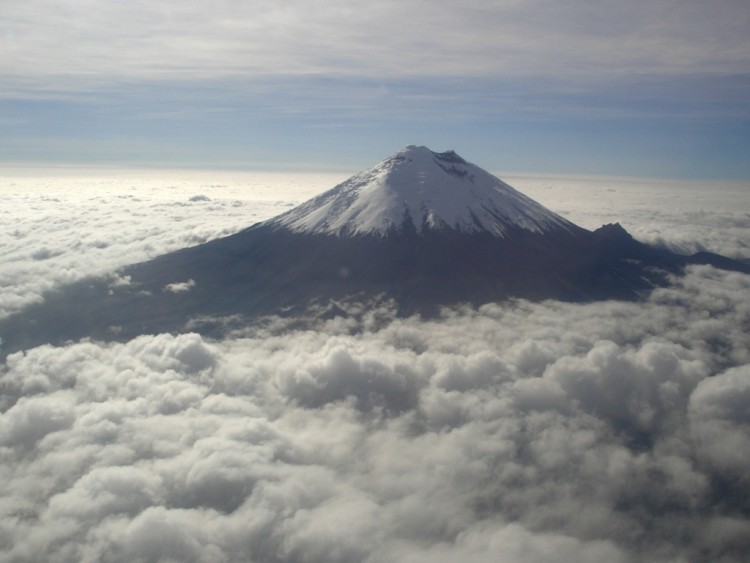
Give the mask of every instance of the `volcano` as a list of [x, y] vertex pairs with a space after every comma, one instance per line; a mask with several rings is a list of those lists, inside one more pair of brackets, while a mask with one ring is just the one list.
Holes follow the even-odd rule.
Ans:
[[464, 303], [475, 305], [512, 298], [584, 301], [611, 299], [637, 300], [654, 287], [667, 284], [671, 274], [679, 274], [687, 264], [700, 263], [747, 272], [747, 265], [707, 252], [687, 257], [635, 241], [618, 223], [592, 231], [583, 229], [534, 201], [452, 151], [434, 152], [425, 147], [410, 146], [292, 210], [235, 234], [119, 270], [117, 285], [109, 278], [83, 280], [46, 295], [44, 300], [0, 322], [3, 353], [43, 343], [57, 343], [87, 337], [124, 340], [144, 333], [198, 331], [211, 336], [269, 315], [336, 314], [341, 303], [393, 303], [399, 314], [435, 315], [442, 307]]

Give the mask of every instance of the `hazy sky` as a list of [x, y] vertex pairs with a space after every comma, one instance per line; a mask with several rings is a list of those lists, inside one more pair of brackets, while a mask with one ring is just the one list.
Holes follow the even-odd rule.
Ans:
[[750, 5], [744, 0], [570, 1], [516, 0], [444, 2], [435, 0], [215, 1], [8, 0], [0, 12], [0, 162], [104, 163], [173, 166], [352, 171], [372, 164], [408, 143], [425, 144], [437, 150], [452, 148], [483, 167], [498, 171], [569, 172], [691, 177], [750, 178]]

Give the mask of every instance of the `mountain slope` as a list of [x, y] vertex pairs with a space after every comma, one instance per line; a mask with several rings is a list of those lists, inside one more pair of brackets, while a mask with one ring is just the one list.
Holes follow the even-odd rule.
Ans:
[[384, 234], [401, 231], [407, 222], [420, 234], [427, 230], [453, 229], [465, 233], [487, 232], [502, 238], [515, 228], [538, 233], [561, 229], [575, 230], [575, 226], [480, 168], [465, 161], [453, 151], [437, 153], [424, 147], [408, 146], [374, 167], [354, 176], [331, 190], [268, 222], [297, 233], [318, 234], [334, 234], [338, 236]]
[[47, 294], [42, 302], [0, 322], [3, 354], [46, 342], [55, 343], [82, 338], [127, 339], [142, 333], [196, 331], [216, 336], [266, 315], [305, 315], [346, 299], [367, 304], [391, 300], [401, 314], [435, 314], [441, 306], [468, 303], [476, 305], [511, 297], [576, 301], [607, 299], [636, 299], [645, 291], [668, 282], [668, 274], [678, 273], [688, 263], [706, 263], [747, 272], [745, 265], [706, 252], [689, 258], [639, 243], [617, 224], [591, 232], [574, 225], [452, 153], [435, 153], [423, 147], [408, 147], [392, 157], [289, 212], [235, 234], [122, 269], [118, 274], [131, 283], [112, 285], [109, 279], [88, 279]]

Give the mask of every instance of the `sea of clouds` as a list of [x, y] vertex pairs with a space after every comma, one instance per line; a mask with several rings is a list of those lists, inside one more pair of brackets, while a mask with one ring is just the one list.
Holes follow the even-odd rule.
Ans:
[[[82, 341], [61, 347], [43, 346], [9, 356], [0, 372], [0, 561], [509, 562], [740, 562], [750, 554], [750, 276], [694, 266], [670, 287], [656, 290], [642, 303], [573, 304], [519, 301], [446, 311], [440, 319], [398, 318], [386, 307], [301, 328], [280, 319], [216, 342], [194, 334], [145, 335], [124, 343]], [[326, 176], [154, 173], [139, 175], [19, 175], [0, 178], [0, 307], [3, 315], [16, 311], [61, 284], [233, 232], [286, 209], [342, 179]], [[622, 180], [518, 177], [506, 181], [588, 229], [617, 220], [639, 239], [686, 251], [704, 249], [750, 259], [750, 185]]]

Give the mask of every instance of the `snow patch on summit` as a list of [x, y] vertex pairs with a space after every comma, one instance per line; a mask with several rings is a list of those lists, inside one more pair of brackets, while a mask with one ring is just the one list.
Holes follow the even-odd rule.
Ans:
[[497, 237], [505, 237], [511, 230], [520, 229], [537, 233], [574, 228], [571, 223], [517, 191], [493, 175], [468, 162], [452, 151], [437, 153], [426, 148], [410, 145], [369, 169], [354, 176], [330, 190], [267, 222], [294, 232], [350, 236], [370, 234], [382, 235], [400, 231], [411, 223], [418, 234], [428, 230], [452, 229], [465, 233], [488, 232]]

